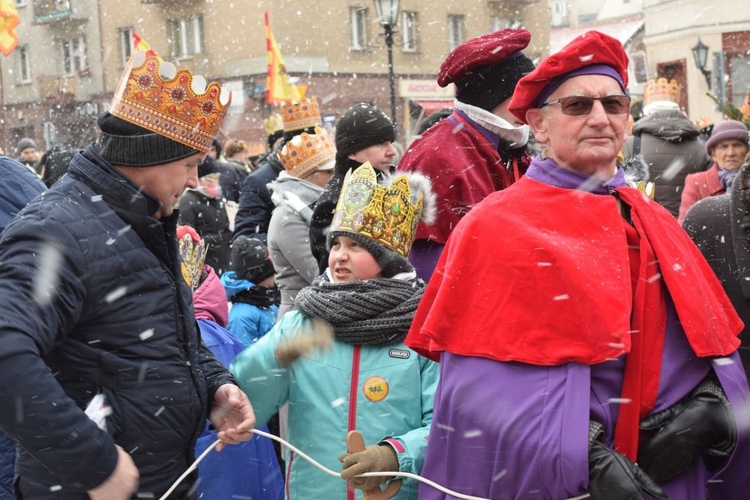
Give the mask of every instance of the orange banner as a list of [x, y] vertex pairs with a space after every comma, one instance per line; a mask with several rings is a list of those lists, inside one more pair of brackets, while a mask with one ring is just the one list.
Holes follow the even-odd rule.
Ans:
[[134, 49], [138, 51], [145, 51], [147, 56], [152, 56], [157, 57], [160, 62], [164, 60], [152, 49], [148, 43], [135, 32], [132, 32], [132, 36], [133, 44]]
[[0, 0], [0, 53], [7, 57], [14, 51], [18, 44], [18, 37], [15, 28], [19, 23], [20, 19], [13, 0]]
[[306, 86], [296, 86], [289, 82], [289, 77], [280, 52], [270, 28], [268, 12], [264, 12], [264, 21], [267, 47], [268, 67], [266, 85], [266, 102], [272, 104], [278, 105], [284, 102], [298, 102], [304, 97]]

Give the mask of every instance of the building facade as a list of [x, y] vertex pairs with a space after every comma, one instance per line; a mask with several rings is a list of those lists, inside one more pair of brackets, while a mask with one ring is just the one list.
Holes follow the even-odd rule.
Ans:
[[[0, 60], [2, 119], [0, 145], [12, 150], [20, 137], [32, 137], [47, 147], [60, 143], [68, 147], [83, 147], [94, 138], [96, 116], [106, 108], [133, 47], [131, 40], [134, 32], [166, 60], [204, 76], [208, 81], [217, 80], [232, 90], [233, 100], [219, 139], [238, 138], [253, 143], [264, 143], [263, 119], [276, 110], [263, 101], [267, 60], [263, 16], [266, 11], [288, 73], [307, 88], [307, 96], [317, 96], [326, 126], [332, 127], [338, 117], [356, 101], [370, 101], [390, 115], [390, 84], [385, 40], [371, 0], [325, 0], [305, 3], [289, 0], [132, 0], [15, 0], [22, 21], [18, 27], [19, 47], [10, 57]], [[434, 81], [440, 65], [451, 50], [466, 39], [504, 27], [527, 26], [535, 35], [527, 52], [532, 59], [542, 57], [548, 44], [549, 14], [546, 0], [442, 0], [401, 0], [392, 53], [398, 141], [407, 143], [419, 118], [452, 101], [452, 89], [440, 89]]]

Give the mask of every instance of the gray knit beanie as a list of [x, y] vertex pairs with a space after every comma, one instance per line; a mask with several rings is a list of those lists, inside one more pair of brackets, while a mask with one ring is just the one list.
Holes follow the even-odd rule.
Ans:
[[25, 137], [18, 142], [17, 147], [17, 154], [19, 155], [24, 150], [30, 148], [37, 149], [37, 145], [33, 139]]
[[182, 159], [201, 152], [195, 149], [166, 137], [121, 119], [106, 111], [98, 117], [97, 123], [101, 131], [100, 136], [92, 146], [103, 158], [113, 165], [119, 166], [142, 167], [160, 165]]

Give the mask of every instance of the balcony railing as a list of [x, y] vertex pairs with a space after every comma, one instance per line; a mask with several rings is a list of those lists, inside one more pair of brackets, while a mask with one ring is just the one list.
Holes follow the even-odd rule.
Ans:
[[70, 18], [72, 15], [72, 11], [71, 0], [33, 0], [33, 6], [34, 24], [43, 24], [52, 23], [61, 20]]
[[43, 101], [58, 103], [68, 103], [76, 101], [79, 84], [77, 75], [67, 77], [51, 75], [45, 75], [37, 77], [37, 86], [39, 94], [39, 99]]

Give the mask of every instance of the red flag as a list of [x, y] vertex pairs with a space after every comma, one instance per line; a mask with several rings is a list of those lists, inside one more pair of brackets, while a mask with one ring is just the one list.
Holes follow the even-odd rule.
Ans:
[[146, 56], [152, 56], [157, 57], [160, 62], [164, 60], [150, 47], [150, 46], [147, 42], [140, 37], [137, 33], [133, 31], [132, 34], [133, 46], [135, 50], [140, 51], [146, 52]]
[[282, 57], [270, 28], [268, 12], [264, 12], [264, 19], [267, 46], [268, 66], [266, 84], [266, 102], [272, 104], [279, 104], [282, 102], [298, 102], [304, 97], [306, 86], [296, 86], [289, 82], [289, 76], [286, 70]]
[[20, 19], [13, 0], [0, 0], [0, 53], [7, 57], [11, 54], [18, 44], [18, 39], [15, 27], [19, 24]]

